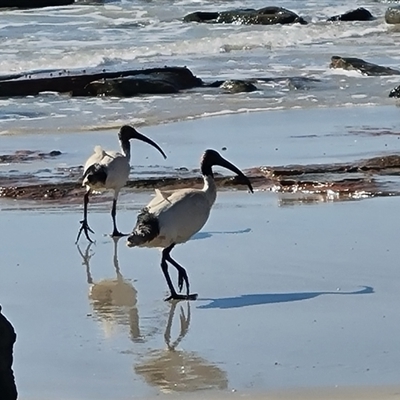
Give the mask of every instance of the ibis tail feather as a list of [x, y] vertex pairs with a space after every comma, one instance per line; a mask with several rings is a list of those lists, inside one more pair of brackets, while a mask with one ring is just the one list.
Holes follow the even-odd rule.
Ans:
[[142, 245], [151, 241], [158, 236], [160, 231], [159, 226], [159, 222], [157, 218], [154, 214], [150, 213], [148, 209], [144, 207], [138, 215], [136, 225], [131, 234], [127, 239], [127, 244], [129, 247], [138, 246]]

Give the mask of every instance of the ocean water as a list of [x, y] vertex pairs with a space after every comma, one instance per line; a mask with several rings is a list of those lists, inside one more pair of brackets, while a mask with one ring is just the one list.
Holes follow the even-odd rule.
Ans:
[[[31, 10], [0, 10], [0, 36], [2, 55], [0, 62], [0, 75], [51, 69], [83, 69], [91, 67], [111, 70], [171, 66], [186, 66], [197, 76], [208, 82], [223, 79], [276, 78], [273, 82], [256, 84], [259, 90], [251, 93], [223, 94], [216, 89], [186, 91], [172, 96], [144, 96], [129, 98], [81, 98], [45, 92], [40, 97], [0, 98], [0, 134], [69, 133], [118, 127], [122, 124], [151, 125], [221, 114], [280, 109], [394, 104], [395, 100], [387, 98], [389, 91], [400, 83], [400, 76], [366, 77], [357, 72], [329, 68], [331, 56], [336, 55], [361, 58], [374, 63], [400, 69], [400, 30], [385, 23], [384, 15], [389, 3], [373, 1], [303, 1], [293, 0], [267, 3], [257, 0], [244, 4], [248, 8], [260, 8], [269, 5], [277, 5], [290, 9], [306, 19], [309, 25], [298, 24], [266, 26], [256, 25], [183, 23], [182, 16], [195, 11], [219, 11], [245, 7], [238, 1], [208, 1], [188, 0], [83, 2], [78, 0], [75, 5]], [[377, 19], [366, 22], [324, 22], [329, 17], [361, 6], [367, 8]], [[290, 78], [312, 78], [318, 80], [297, 85]]]

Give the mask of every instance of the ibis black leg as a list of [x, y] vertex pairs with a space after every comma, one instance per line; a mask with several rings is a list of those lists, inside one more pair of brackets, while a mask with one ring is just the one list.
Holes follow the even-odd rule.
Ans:
[[128, 236], [118, 231], [116, 223], [116, 211], [117, 199], [114, 199], [113, 202], [111, 214], [113, 222], [113, 232], [111, 236], [114, 237], [119, 237]]
[[87, 219], [87, 211], [89, 200], [89, 196], [90, 192], [89, 190], [85, 193], [84, 198], [84, 216], [83, 220], [80, 221], [81, 225], [76, 241], [76, 243], [78, 242], [80, 237], [82, 233], [82, 230], [85, 234], [85, 235], [89, 242], [93, 243], [89, 235], [89, 231], [90, 232], [94, 234], [94, 231], [89, 227]]
[[[197, 294], [189, 294], [189, 280], [185, 269], [176, 262], [170, 255], [171, 250], [174, 248], [175, 244], [173, 244], [166, 248], [162, 252], [162, 257], [161, 266], [169, 288], [171, 293], [171, 295], [165, 300], [194, 300], [197, 298]], [[181, 291], [184, 282], [186, 283], [187, 295], [178, 295], [172, 283], [168, 270], [167, 260], [178, 270], [178, 286]]]
[[178, 288], [180, 292], [182, 291], [183, 283], [185, 281], [187, 294], [188, 296], [190, 291], [189, 288], [189, 281], [186, 270], [171, 257], [170, 253], [174, 247], [175, 245], [173, 244], [163, 251], [165, 251], [165, 259], [173, 265], [178, 271]]
[[173, 298], [176, 298], [178, 295], [174, 287], [171, 279], [169, 273], [168, 269], [168, 265], [164, 257], [164, 250], [163, 253], [161, 263], [161, 267], [168, 286], [171, 293], [171, 296], [165, 300], [169, 300]]

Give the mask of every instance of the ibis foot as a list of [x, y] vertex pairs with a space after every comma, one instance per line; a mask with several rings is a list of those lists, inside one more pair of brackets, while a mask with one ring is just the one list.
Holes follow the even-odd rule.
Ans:
[[165, 301], [178, 300], [196, 300], [198, 296], [198, 294], [193, 294], [185, 295], [174, 293], [176, 294], [171, 294], [170, 296], [165, 299]]
[[90, 228], [86, 219], [80, 221], [81, 225], [76, 241], [76, 245], [77, 244], [82, 233], [82, 231], [83, 231], [87, 239], [90, 243], [94, 243], [92, 239], [90, 238], [89, 233], [90, 232], [94, 234], [94, 231]]
[[110, 236], [112, 237], [121, 238], [119, 237], [129, 236], [129, 234], [124, 234], [118, 231], [114, 231]]

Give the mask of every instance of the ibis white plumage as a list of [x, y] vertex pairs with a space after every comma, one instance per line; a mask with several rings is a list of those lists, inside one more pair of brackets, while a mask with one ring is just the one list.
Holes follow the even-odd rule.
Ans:
[[[173, 259], [170, 254], [175, 245], [186, 242], [206, 224], [212, 207], [216, 199], [217, 190], [213, 175], [212, 167], [217, 165], [228, 169], [237, 174], [248, 187], [251, 193], [253, 191], [250, 181], [239, 169], [221, 156], [217, 151], [208, 149], [204, 153], [201, 160], [201, 172], [203, 176], [204, 184], [202, 189], [189, 188], [172, 191], [164, 191], [156, 190], [156, 195], [151, 201], [138, 215], [136, 225], [132, 233], [127, 240], [127, 246], [132, 247], [136, 246], [143, 247], [158, 247], [162, 249], [161, 267], [171, 294], [166, 300], [175, 299], [193, 300], [197, 298], [197, 294], [190, 294], [189, 281], [186, 270]], [[178, 294], [173, 285], [169, 274], [167, 261], [178, 270], [178, 287], [181, 292], [184, 282], [186, 286], [186, 295]]]
[[121, 152], [113, 151], [106, 151], [99, 146], [95, 147], [93, 155], [89, 157], [84, 166], [83, 181], [82, 186], [86, 186], [86, 192], [84, 196], [84, 219], [80, 221], [81, 225], [76, 241], [78, 241], [82, 232], [84, 232], [87, 239], [92, 242], [88, 232], [94, 233], [88, 224], [87, 215], [87, 208], [89, 200], [89, 196], [92, 191], [98, 191], [113, 190], [114, 194], [111, 214], [113, 223], [113, 228], [112, 237], [125, 236], [117, 229], [116, 220], [116, 209], [118, 196], [121, 189], [126, 183], [128, 179], [130, 171], [130, 158], [131, 154], [130, 141], [132, 139], [140, 140], [153, 146], [166, 158], [166, 156], [162, 149], [153, 141], [140, 133], [134, 128], [128, 125], [124, 125], [120, 129], [118, 136], [120, 142]]

